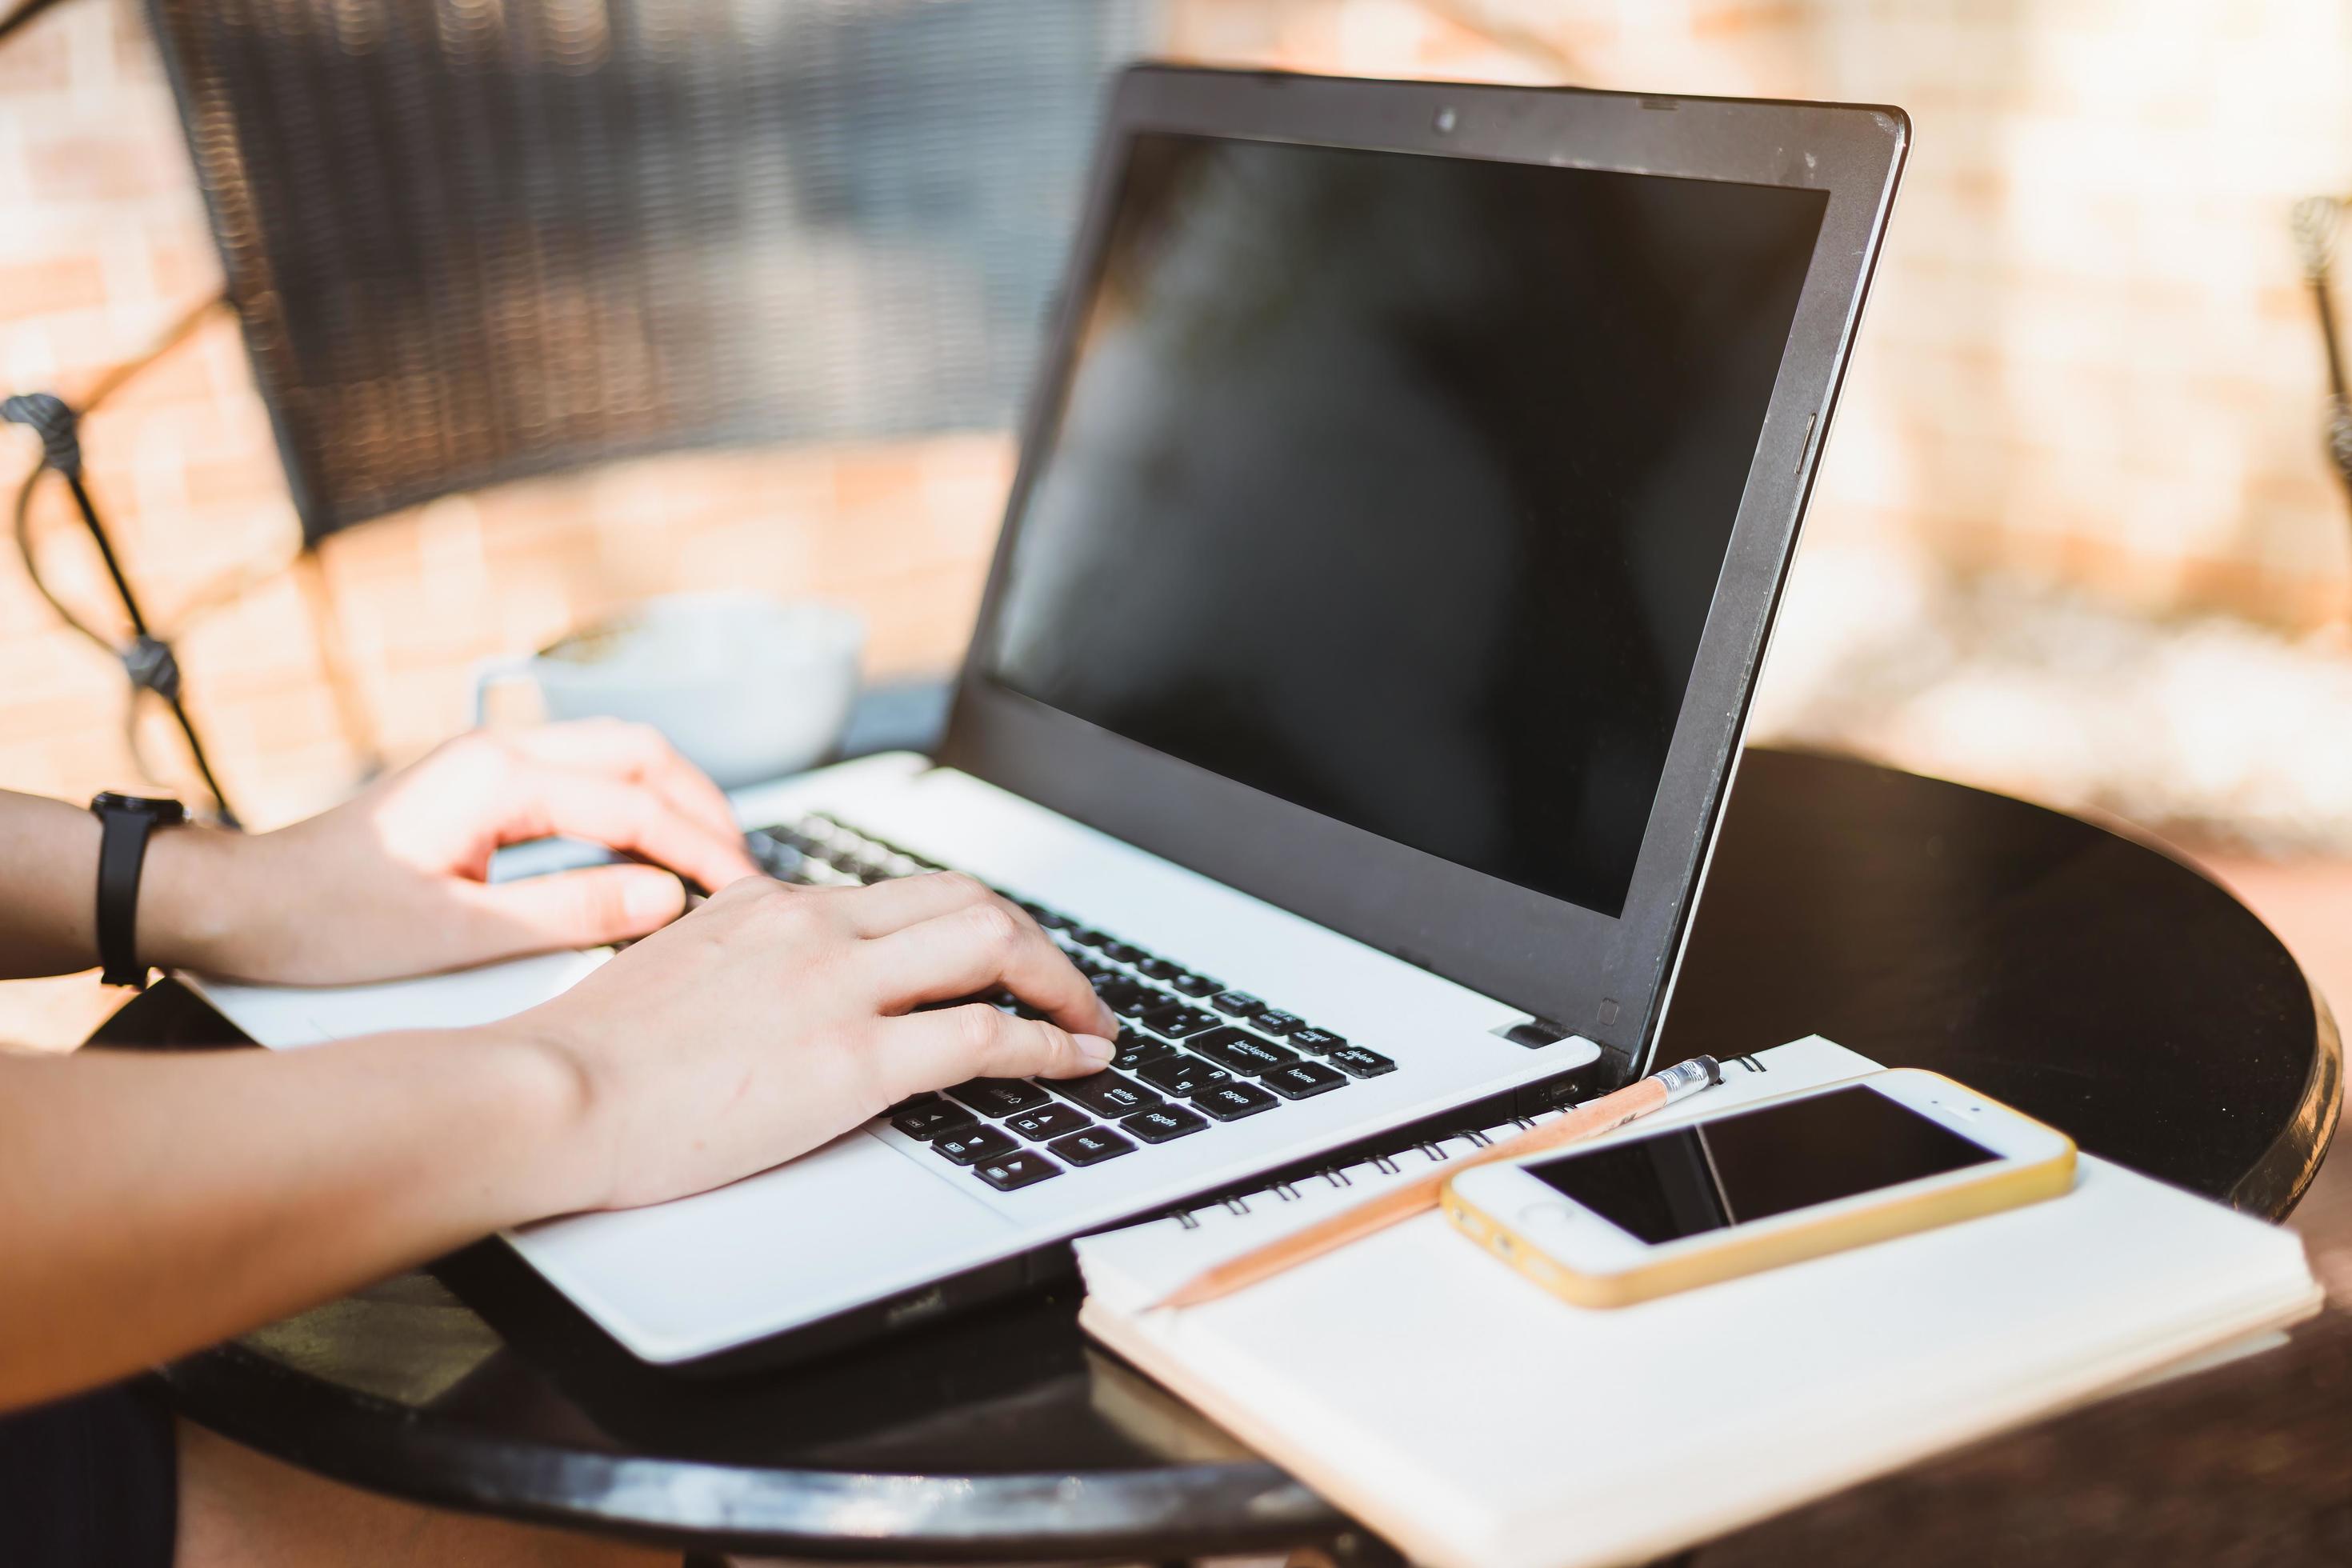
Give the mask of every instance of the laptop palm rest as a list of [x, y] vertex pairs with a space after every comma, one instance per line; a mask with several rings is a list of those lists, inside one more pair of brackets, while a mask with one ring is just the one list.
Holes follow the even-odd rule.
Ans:
[[[861, 1130], [769, 1172], [706, 1194], [647, 1208], [604, 1212], [543, 1222], [507, 1237], [519, 1252], [592, 1317], [648, 1360], [666, 1361], [776, 1331], [778, 1302], [793, 1302], [805, 1322], [883, 1299], [880, 1315], [920, 1316], [929, 1283], [1001, 1256], [1014, 1223]], [[903, 1290], [913, 1294], [895, 1301], [885, 1293]]]

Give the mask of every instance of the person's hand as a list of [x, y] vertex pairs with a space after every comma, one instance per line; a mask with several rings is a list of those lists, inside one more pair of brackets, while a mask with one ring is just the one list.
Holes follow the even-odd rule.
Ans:
[[[756, 872], [722, 794], [648, 727], [591, 720], [516, 732], [464, 734], [333, 809], [276, 832], [246, 837], [174, 828], [153, 837], [140, 902], [141, 949], [156, 963], [241, 979], [292, 984], [340, 984], [404, 977], [534, 952], [639, 937], [673, 921], [685, 906], [681, 876], [713, 890]], [[501, 846], [557, 834], [584, 838], [653, 862], [593, 868], [496, 884], [486, 881], [491, 854]]]
[[[759, 1172], [826, 1142], [909, 1095], [976, 1077], [1085, 1076], [1108, 1064], [1118, 1021], [1055, 944], [1017, 907], [960, 873], [937, 873], [855, 888], [803, 889], [757, 878], [737, 882], [677, 923], [619, 954], [562, 995], [493, 1027], [550, 1047], [577, 1088], [579, 1133], [557, 1161], [558, 1201], [571, 1208], [634, 1206], [700, 1191]], [[978, 1001], [918, 1012], [925, 1005], [974, 996], [1003, 985], [1047, 1018], [1022, 1019]]]

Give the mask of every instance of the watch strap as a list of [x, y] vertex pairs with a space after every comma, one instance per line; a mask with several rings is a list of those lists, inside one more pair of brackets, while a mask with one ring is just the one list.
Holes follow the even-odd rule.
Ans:
[[91, 804], [101, 823], [96, 903], [96, 928], [102, 984], [144, 989], [150, 975], [149, 966], [138, 958], [137, 916], [145, 855], [152, 830], [159, 826], [173, 826], [184, 819], [177, 803], [102, 795]]

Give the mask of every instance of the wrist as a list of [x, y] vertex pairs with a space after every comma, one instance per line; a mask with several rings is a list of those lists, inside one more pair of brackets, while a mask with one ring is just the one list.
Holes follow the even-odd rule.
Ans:
[[256, 902], [246, 895], [244, 872], [256, 841], [239, 834], [193, 824], [158, 830], [149, 839], [141, 883], [137, 921], [137, 945], [142, 961], [161, 968], [184, 968], [244, 979], [265, 979], [248, 955]]
[[508, 1225], [608, 1205], [611, 1191], [609, 1139], [600, 1135], [593, 1077], [576, 1053], [533, 1026], [535, 1009], [513, 1018], [462, 1031], [468, 1049], [486, 1064], [509, 1112], [514, 1131], [506, 1146], [518, 1156], [513, 1164], [514, 1188], [506, 1205]]

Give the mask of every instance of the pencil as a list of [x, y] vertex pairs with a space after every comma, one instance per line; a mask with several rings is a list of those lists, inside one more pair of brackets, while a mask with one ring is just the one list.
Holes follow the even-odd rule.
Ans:
[[1400, 1186], [1195, 1275], [1155, 1303], [1154, 1307], [1181, 1308], [1199, 1304], [1233, 1293], [1416, 1215], [1437, 1208], [1444, 1184], [1458, 1171], [1475, 1165], [1529, 1155], [1597, 1136], [1722, 1080], [1719, 1064], [1712, 1056], [1699, 1056], [1571, 1110], [1561, 1117], [1449, 1163], [1447, 1167]]

